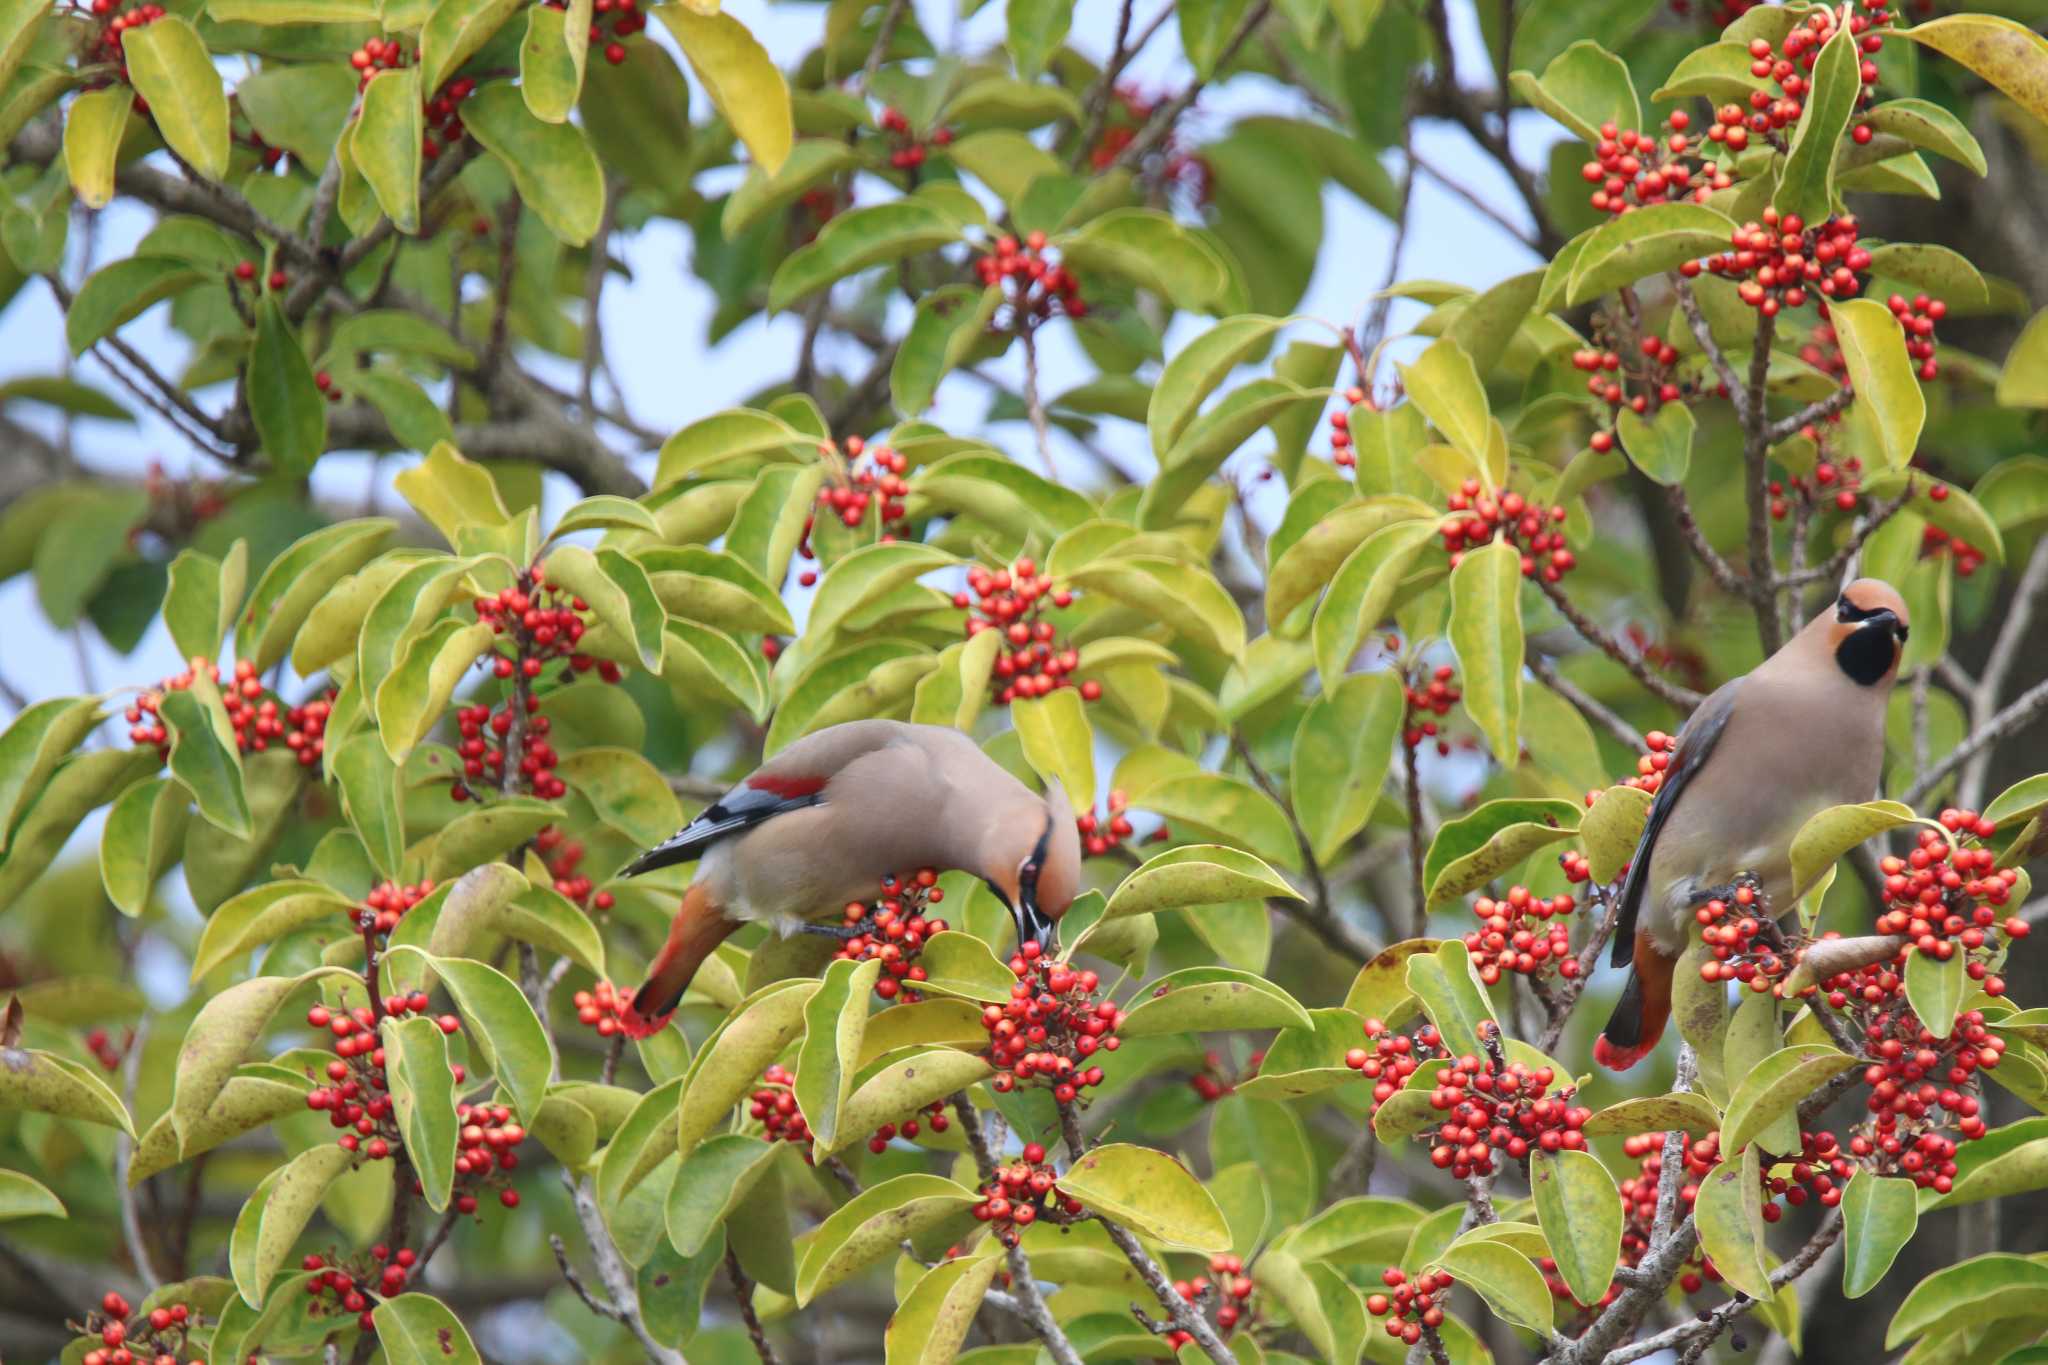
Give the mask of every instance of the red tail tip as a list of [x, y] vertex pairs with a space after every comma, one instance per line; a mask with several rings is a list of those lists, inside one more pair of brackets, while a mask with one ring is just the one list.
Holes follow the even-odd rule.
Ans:
[[649, 1037], [665, 1029], [673, 1016], [673, 1009], [655, 1016], [644, 1015], [638, 1007], [637, 992], [635, 997], [626, 1003], [617, 1016], [622, 1030], [628, 1038], [637, 1040]]
[[1615, 1046], [1604, 1035], [1595, 1039], [1593, 1050], [1594, 1061], [1604, 1068], [1618, 1072], [1629, 1070], [1653, 1049], [1654, 1044], [1625, 1049]]

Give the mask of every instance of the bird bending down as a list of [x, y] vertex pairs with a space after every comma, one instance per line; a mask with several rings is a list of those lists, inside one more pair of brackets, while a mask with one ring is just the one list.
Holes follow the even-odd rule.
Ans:
[[790, 744], [669, 839], [622, 869], [627, 877], [696, 859], [698, 867], [663, 946], [621, 1020], [628, 1036], [645, 1037], [664, 1026], [702, 963], [741, 923], [761, 920], [787, 936], [812, 919], [838, 919], [848, 902], [870, 899], [882, 877], [925, 868], [967, 871], [985, 880], [1014, 915], [1019, 937], [1052, 946], [1056, 924], [1079, 890], [1080, 848], [1074, 813], [1056, 781], [1039, 797], [984, 754], [970, 737], [949, 728], [865, 719], [828, 727]]
[[1752, 879], [1774, 914], [1790, 906], [1808, 887], [1792, 885], [1790, 843], [1807, 819], [1830, 806], [1868, 800], [1876, 789], [1883, 758], [1886, 709], [1909, 624], [1905, 603], [1891, 585], [1867, 577], [1849, 584], [1829, 607], [1755, 670], [1720, 687], [1699, 706], [1678, 734], [1675, 757], [1662, 778], [1622, 889], [1611, 962], [1632, 964], [1625, 990], [1594, 1049], [1595, 1061], [1617, 1072], [1631, 1067], [1657, 1044], [1670, 1013], [1673, 973], [1700, 904], [1730, 894], [1737, 879]]

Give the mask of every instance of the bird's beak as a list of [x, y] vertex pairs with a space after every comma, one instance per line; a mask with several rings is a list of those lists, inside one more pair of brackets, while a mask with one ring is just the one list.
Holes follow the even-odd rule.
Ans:
[[1038, 908], [1034, 898], [1027, 895], [1020, 898], [1017, 916], [1018, 937], [1020, 945], [1028, 938], [1036, 941], [1048, 958], [1053, 955], [1058, 943], [1057, 923]]

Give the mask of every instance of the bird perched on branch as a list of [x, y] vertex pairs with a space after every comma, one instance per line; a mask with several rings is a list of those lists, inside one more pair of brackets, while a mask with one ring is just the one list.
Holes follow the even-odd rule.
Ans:
[[1074, 812], [1057, 781], [1040, 797], [985, 755], [969, 737], [950, 728], [866, 719], [828, 727], [789, 745], [661, 845], [643, 854], [622, 871], [629, 876], [695, 860], [699, 865], [660, 951], [621, 1020], [629, 1036], [644, 1037], [664, 1026], [702, 962], [744, 921], [765, 921], [785, 935], [802, 930], [829, 933], [847, 904], [870, 897], [881, 878], [922, 868], [962, 870], [983, 878], [1013, 913], [1019, 937], [1052, 946], [1056, 924], [1079, 890], [1080, 848]]
[[1734, 895], [1738, 881], [1752, 882], [1772, 912], [1791, 905], [1809, 887], [1793, 885], [1789, 845], [1807, 819], [1830, 806], [1867, 800], [1875, 793], [1883, 759], [1886, 709], [1909, 626], [1905, 602], [1889, 584], [1868, 577], [1849, 584], [1831, 605], [1754, 671], [1720, 686], [1687, 720], [1653, 802], [1623, 886], [1611, 962], [1632, 964], [1626, 988], [1593, 1051], [1601, 1066], [1625, 1071], [1655, 1046], [1670, 1014], [1672, 978], [1699, 906]]

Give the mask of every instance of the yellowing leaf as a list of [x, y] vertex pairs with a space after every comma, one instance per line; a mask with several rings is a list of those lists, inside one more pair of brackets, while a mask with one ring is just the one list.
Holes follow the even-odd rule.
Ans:
[[780, 168], [794, 142], [793, 120], [788, 89], [781, 72], [755, 38], [737, 19], [722, 13], [706, 15], [686, 7], [660, 6], [655, 10], [673, 34], [716, 107], [743, 142], [756, 163], [771, 174]]
[[207, 179], [220, 180], [227, 174], [230, 146], [228, 101], [221, 78], [203, 39], [189, 19], [174, 13], [125, 31], [121, 45], [130, 81], [149, 106], [151, 118], [171, 149]]

